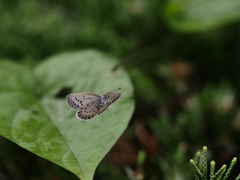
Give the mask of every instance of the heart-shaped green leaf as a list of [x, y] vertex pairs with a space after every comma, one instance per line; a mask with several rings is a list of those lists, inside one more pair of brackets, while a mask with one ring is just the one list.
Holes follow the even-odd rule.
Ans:
[[[4, 61], [0, 61], [0, 79], [1, 83], [0, 88], [0, 134], [16, 143], [22, 147], [63, 167], [74, 173], [82, 180], [91, 180], [98, 164], [110, 149], [125, 129], [126, 128], [134, 108], [134, 103], [132, 97], [132, 86], [129, 78], [125, 71], [120, 68], [115, 71], [111, 71], [117, 62], [114, 58], [95, 51], [90, 50], [88, 51], [74, 52], [57, 55], [45, 61], [32, 70], [12, 62]], [[115, 104], [115, 108], [111, 105], [110, 110], [86, 122], [81, 121], [75, 117], [76, 110], [71, 109], [66, 102], [65, 97], [61, 97], [65, 91], [71, 89], [71, 92], [92, 92], [100, 95], [118, 88], [121, 87], [122, 96]]]
[[216, 28], [220, 26], [240, 19], [240, 1], [238, 0], [181, 0], [169, 0], [166, 6], [165, 11], [167, 21], [175, 30], [182, 31], [194, 32], [206, 30], [212, 28]]

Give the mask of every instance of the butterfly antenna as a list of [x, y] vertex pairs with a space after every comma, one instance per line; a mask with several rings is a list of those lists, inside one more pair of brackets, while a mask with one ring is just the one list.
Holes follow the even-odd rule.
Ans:
[[121, 89], [122, 88], [119, 88], [112, 91], [117, 91]]

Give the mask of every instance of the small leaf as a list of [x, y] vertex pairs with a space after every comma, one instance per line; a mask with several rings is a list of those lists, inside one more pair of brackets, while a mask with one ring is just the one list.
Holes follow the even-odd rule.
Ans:
[[223, 0], [169, 0], [165, 8], [165, 12], [168, 22], [172, 28], [178, 31], [193, 32], [201, 31], [219, 27], [226, 24], [240, 19], [240, 0], [227, 0], [229, 1]]
[[[60, 54], [49, 59], [37, 66], [33, 72], [22, 66], [4, 61], [0, 62], [0, 79], [7, 77], [11, 80], [8, 84], [7, 80], [1, 87], [0, 92], [0, 134], [16, 143], [20, 146], [67, 169], [75, 174], [83, 180], [92, 180], [96, 167], [120, 136], [125, 129], [132, 114], [134, 107], [132, 96], [132, 86], [129, 77], [123, 69], [119, 69], [112, 71], [117, 62], [114, 58], [110, 57], [98, 52], [97, 51], [84, 51]], [[83, 122], [75, 117], [76, 110], [71, 109], [66, 102], [65, 97], [68, 93], [77, 92], [92, 92], [100, 95], [118, 88], [121, 87], [122, 96], [115, 104], [115, 109], [112, 105], [108, 111], [86, 122]]]

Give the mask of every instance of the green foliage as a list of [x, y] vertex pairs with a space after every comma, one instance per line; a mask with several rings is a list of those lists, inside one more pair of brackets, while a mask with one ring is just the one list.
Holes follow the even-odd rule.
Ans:
[[[137, 95], [141, 97], [143, 100], [149, 104], [153, 103], [157, 100], [155, 99], [161, 99], [162, 97], [159, 89], [156, 85], [156, 84], [147, 74], [142, 71], [141, 71], [137, 68], [131, 68], [129, 71], [130, 76], [133, 78], [134, 82], [133, 82], [136, 89], [138, 89], [137, 93], [138, 93]], [[142, 94], [146, 94], [149, 96], [142, 96]]]
[[[103, 118], [108, 123], [103, 125], [112, 129], [112, 123], [124, 122], [116, 137], [106, 143], [107, 148], [102, 153], [95, 162], [95, 166], [114, 143], [125, 127], [130, 115], [132, 100], [132, 87], [128, 75], [133, 83], [134, 93], [137, 107], [127, 131], [113, 148], [97, 169], [95, 178], [99, 180], [114, 179], [121, 180], [129, 179], [126, 174], [125, 167], [130, 167], [132, 174], [137, 174], [137, 169], [141, 169], [142, 177], [153, 180], [191, 179], [188, 160], [203, 144], [211, 145], [212, 157], [221, 160], [239, 155], [240, 140], [239, 135], [239, 103], [240, 98], [239, 51], [240, 47], [239, 34], [239, 23], [240, 17], [239, 0], [163, 0], [156, 1], [138, 0], [123, 0], [119, 1], [109, 0], [102, 1], [90, 0], [48, 0], [34, 1], [25, 0], [17, 1], [1, 0], [0, 5], [0, 100], [0, 118], [4, 125], [0, 124], [0, 133], [24, 147], [28, 146], [42, 157], [55, 155], [46, 153], [44, 134], [35, 135], [41, 126], [47, 123], [55, 128], [48, 130], [48, 134], [58, 132], [57, 143], [47, 147], [60, 149], [61, 142], [65, 140], [59, 128], [63, 125], [61, 119], [66, 118], [61, 112], [65, 112], [74, 119], [65, 122], [71, 124], [75, 118], [75, 111], [66, 106], [65, 95], [71, 92], [89, 91], [101, 94], [122, 86], [123, 97], [117, 102], [116, 107], [86, 123], [77, 123], [80, 132], [85, 132], [79, 124], [95, 125], [91, 131], [91, 137], [102, 136], [99, 129]], [[67, 171], [43, 159], [29, 153], [4, 138], [0, 137], [0, 179], [67, 179], [72, 180]], [[113, 57], [103, 56], [98, 53], [90, 57], [81, 53], [81, 59], [71, 53], [62, 54], [57, 57], [60, 61], [50, 59], [40, 65], [39, 62], [61, 52], [90, 48], [112, 54], [126, 70], [118, 74], [119, 70], [115, 72], [110, 71], [118, 62]], [[223, 178], [226, 171], [223, 166], [217, 175]], [[112, 74], [116, 84], [111, 81], [102, 77]], [[139, 164], [142, 150], [145, 154], [146, 160]], [[118, 117], [112, 117], [111, 113], [115, 115], [125, 113], [124, 120]], [[22, 118], [31, 119], [32, 123], [24, 122], [21, 126]], [[137, 131], [139, 122], [144, 124], [141, 132]], [[29, 167], [39, 170], [38, 173], [30, 173]], [[73, 64], [67, 61], [73, 58], [77, 61]], [[114, 121], [108, 122], [105, 118], [110, 117]], [[195, 161], [196, 166], [201, 163], [199, 158], [199, 162]], [[31, 164], [27, 164], [29, 155]], [[12, 132], [13, 128], [21, 130]], [[11, 63], [10, 59], [19, 63]], [[93, 64], [89, 59], [95, 59]], [[57, 164], [63, 165], [62, 161]], [[113, 135], [115, 130], [113, 125]], [[43, 138], [35, 141], [39, 137]], [[29, 134], [24, 135], [25, 131]]]
[[[215, 162], [213, 161], [211, 161], [210, 166], [211, 164], [210, 173], [210, 180], [227, 180], [229, 176], [232, 171], [233, 168], [237, 161], [237, 159], [235, 156], [232, 160], [228, 170], [226, 165], [224, 165], [215, 173], [214, 174], [215, 166]], [[204, 145], [203, 150], [202, 163], [203, 161], [202, 167], [202, 171], [201, 173], [201, 168], [200, 164], [196, 164], [194, 160], [192, 158], [190, 161], [194, 169], [195, 173], [195, 180], [199, 180], [199, 179], [203, 180], [207, 180], [208, 179], [207, 176], [207, 147], [205, 146]], [[196, 162], [198, 162], [199, 157], [200, 153], [199, 151], [196, 156]], [[239, 174], [235, 180], [236, 180], [239, 178], [240, 174]], [[225, 172], [227, 168], [227, 172], [225, 174]]]
[[[232, 125], [231, 123], [235, 114], [232, 110], [234, 106], [234, 102], [235, 94], [231, 87], [228, 83], [224, 82], [217, 86], [210, 85], [206, 85], [201, 92], [189, 96], [188, 101], [182, 106], [183, 108], [176, 116], [174, 120], [171, 119], [170, 115], [163, 111], [159, 113], [159, 117], [154, 119], [148, 124], [151, 126], [158, 137], [161, 137], [161, 141], [165, 147], [169, 149], [169, 153], [173, 152], [174, 153], [177, 146], [184, 138], [191, 142], [196, 141], [203, 141], [205, 131], [209, 132], [208, 129], [204, 129], [206, 124], [217, 124], [218, 128], [211, 130], [212, 137], [217, 138], [216, 141], [220, 139], [216, 137], [224, 136]], [[204, 119], [209, 116], [212, 118], [204, 123]], [[172, 146], [171, 142], [174, 142], [175, 146]], [[199, 127], [197, 128], [191, 128], [193, 127]], [[210, 137], [206, 137], [207, 139]]]
[[[67, 169], [75, 174], [83, 180], [91, 180], [97, 165], [110, 149], [125, 129], [133, 111], [132, 87], [126, 72], [122, 69], [112, 70], [117, 61], [111, 57], [98, 52], [89, 50], [90, 51], [71, 52], [54, 56], [46, 60], [33, 69], [27, 68], [18, 64], [6, 61], [0, 61], [0, 75], [2, 82], [0, 90], [0, 134], [16, 143], [20, 146]], [[103, 94], [118, 88], [122, 87], [122, 97], [116, 103], [116, 108], [110, 108], [110, 112], [104, 113], [87, 122], [79, 121], [75, 116], [76, 111], [68, 107], [65, 98], [67, 89], [71, 88], [69, 92], [84, 92], [88, 91]]]
[[197, 0], [169, 0], [166, 5], [165, 10], [167, 21], [173, 29], [180, 31], [196, 32], [218, 27], [227, 24], [240, 18], [240, 14], [239, 10], [240, 6], [240, 2], [237, 0], [227, 0], [229, 1], [221, 0], [203, 0], [205, 1]]
[[[226, 82], [224, 82], [218, 86], [208, 85], [200, 92], [189, 97], [188, 101], [183, 105], [183, 109], [172, 118], [171, 115], [164, 111], [160, 112], [157, 118], [152, 118], [148, 123], [164, 149], [167, 149], [166, 154], [167, 158], [165, 159], [160, 158], [158, 163], [165, 172], [173, 171], [173, 177], [169, 179], [179, 176], [187, 180], [191, 176], [186, 165], [188, 156], [187, 153], [187, 146], [186, 142], [193, 144], [196, 142], [211, 142], [213, 141], [221, 143], [221, 139], [225, 138], [226, 134], [228, 135], [233, 122], [233, 118], [236, 114], [231, 110], [233, 107], [235, 94], [230, 85]], [[217, 128], [213, 129], [205, 129], [205, 127], [212, 124], [212, 123], [217, 124]], [[205, 171], [201, 172], [206, 179], [207, 162], [204, 162]], [[197, 167], [200, 163], [200, 159], [196, 159]], [[205, 122], [204, 121], [205, 119], [210, 116], [212, 118]], [[211, 134], [212, 139], [208, 136], [205, 134]], [[170, 163], [174, 164], [171, 167]], [[167, 178], [169, 173], [166, 173]], [[197, 179], [196, 174], [195, 177]]]
[[203, 161], [202, 167], [203, 165], [202, 172], [202, 178], [203, 180], [207, 180], [207, 169], [208, 171], [207, 162], [207, 147], [203, 147], [203, 158], [202, 163]]
[[[105, 3], [94, 1], [86, 1], [66, 2], [64, 1], [56, 3], [49, 1], [33, 1], [23, 0], [15, 3], [11, 3], [8, 1], [0, 1], [0, 10], [2, 13], [0, 20], [1, 26], [0, 28], [2, 35], [0, 39], [0, 45], [1, 49], [0, 56], [16, 58], [16, 59], [35, 58], [41, 60], [42, 57], [47, 57], [52, 54], [68, 49], [75, 49], [81, 47], [96, 47], [102, 49], [106, 49], [117, 54], [121, 54], [126, 49], [130, 49], [133, 45], [134, 39], [130, 37], [122, 38], [128, 28], [132, 29], [131, 24], [128, 19], [131, 13], [128, 9], [124, 8], [126, 1], [106, 1]], [[117, 31], [114, 30], [117, 28], [122, 28]], [[36, 42], [33, 47], [33, 42]]]
[[110, 0], [102, 2], [94, 1], [58, 1], [56, 2], [48, 0], [40, 1], [32, 1], [24, 0], [13, 3], [5, 0], [0, 2], [0, 9], [1, 13], [0, 24], [3, 24], [0, 28], [2, 35], [0, 39], [0, 45], [1, 49], [0, 56], [26, 60], [27, 59], [36, 59], [41, 60], [41, 58], [68, 49], [75, 49], [81, 47], [95, 47], [112, 53], [118, 56], [122, 56], [137, 49], [142, 44], [152, 42], [153, 44], [158, 43], [158, 40], [164, 38], [161, 36], [166, 36], [165, 42], [168, 40], [165, 24], [169, 24], [171, 28], [177, 31], [190, 32], [197, 32], [220, 27], [231, 22], [237, 21], [240, 17], [238, 9], [240, 5], [238, 0], [221, 1], [211, 0], [206, 1], [192, 0], [173, 0], [164, 2], [162, 1], [130, 1], [126, 0], [120, 1], [114, 1]]
[[[215, 163], [216, 162], [212, 161], [210, 163], [210, 169], [211, 167], [210, 172], [210, 180], [213, 180], [215, 176], [214, 174], [215, 170]], [[198, 175], [197, 178], [195, 175], [195, 179], [198, 179], [199, 180], [199, 179]], [[200, 152], [197, 153], [200, 155]], [[199, 167], [200, 167], [200, 165], [196, 166]], [[200, 156], [199, 155], [199, 157], [200, 157]]]

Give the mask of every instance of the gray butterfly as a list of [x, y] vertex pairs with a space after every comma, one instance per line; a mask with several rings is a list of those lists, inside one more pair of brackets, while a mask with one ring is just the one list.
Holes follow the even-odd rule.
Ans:
[[[115, 91], [111, 91], [103, 95], [99, 95], [92, 93], [85, 92], [79, 93], [75, 93], [67, 95], [66, 98], [67, 101], [69, 106], [74, 109], [75, 109], [79, 110], [76, 112], [76, 117], [84, 121], [86, 121], [92, 118], [97, 114], [99, 115], [105, 111], [108, 107], [109, 106], [115, 102], [121, 95], [121, 93]], [[118, 90], [122, 88], [117, 89]]]

